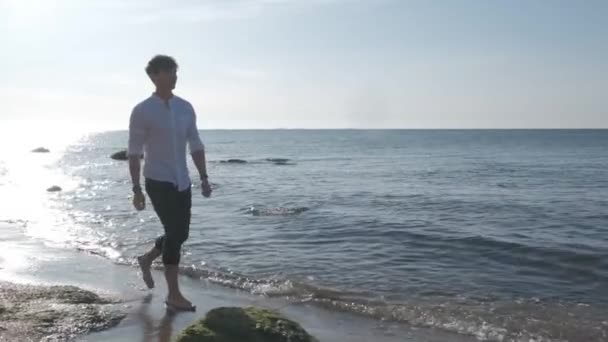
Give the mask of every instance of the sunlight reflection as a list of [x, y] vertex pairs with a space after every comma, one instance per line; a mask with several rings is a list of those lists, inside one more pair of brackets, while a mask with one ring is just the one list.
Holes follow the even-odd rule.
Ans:
[[[27, 221], [26, 232], [31, 235], [58, 242], [68, 239], [66, 226], [61, 224], [65, 220], [58, 210], [53, 208], [51, 199], [61, 196], [63, 192], [78, 188], [78, 180], [69, 178], [61, 172], [57, 165], [68, 145], [76, 140], [83, 132], [63, 129], [56, 123], [41, 122], [37, 125], [27, 123], [3, 125], [0, 132], [0, 205], [3, 209], [0, 213], [0, 221]], [[38, 147], [44, 147], [49, 149], [50, 153], [32, 153], [31, 150]], [[46, 190], [52, 186], [60, 186], [64, 191], [51, 193]]]

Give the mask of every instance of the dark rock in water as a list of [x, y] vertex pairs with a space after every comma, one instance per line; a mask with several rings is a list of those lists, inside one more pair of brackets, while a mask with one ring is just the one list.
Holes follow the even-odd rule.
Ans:
[[235, 308], [224, 307], [214, 309], [208, 312], [205, 318], [198, 321], [188, 327], [176, 338], [175, 342], [291, 342], [317, 342], [319, 341], [310, 335], [298, 324], [270, 310], [252, 307], [242, 308]]
[[0, 286], [0, 326], [2, 326], [0, 337], [12, 341], [32, 340], [57, 341], [69, 341], [77, 339], [81, 335], [106, 329], [116, 326], [126, 315], [115, 310], [114, 304], [118, 304], [117, 301], [100, 298], [97, 294], [72, 286], [40, 286], [18, 285], [2, 282]]
[[[123, 151], [119, 151], [111, 155], [111, 159], [125, 161], [129, 159], [128, 155], [127, 150], [121, 150]], [[143, 160], [143, 155], [139, 158], [142, 158]]]
[[228, 163], [243, 164], [248, 162], [246, 160], [236, 159], [227, 159], [229, 160], [224, 160], [220, 162], [223, 163]]
[[62, 188], [58, 186], [55, 185], [47, 189], [47, 192], [57, 192], [62, 191]]
[[290, 159], [284, 158], [268, 158], [265, 160], [270, 162], [277, 163], [286, 163], [290, 161]]
[[115, 160], [124, 160], [122, 161], [128, 160], [128, 158], [127, 151], [125, 150], [114, 153], [114, 154], [111, 155], [111, 158]]
[[309, 208], [305, 207], [287, 208], [283, 207], [267, 208], [261, 208], [251, 207], [247, 210], [254, 216], [281, 216], [296, 215], [309, 210]]
[[275, 165], [295, 165], [295, 163], [290, 162], [290, 159], [284, 158], [266, 158], [265, 160], [274, 164]]
[[31, 151], [31, 152], [38, 153], [49, 153], [50, 151], [49, 149], [42, 147], [38, 147], [40, 148], [37, 148]]

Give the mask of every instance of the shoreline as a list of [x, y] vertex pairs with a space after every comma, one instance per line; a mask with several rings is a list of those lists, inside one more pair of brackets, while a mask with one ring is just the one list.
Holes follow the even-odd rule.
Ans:
[[254, 306], [276, 310], [287, 317], [299, 323], [312, 335], [322, 341], [336, 341], [365, 342], [369, 341], [388, 342], [404, 341], [419, 342], [436, 342], [449, 340], [456, 342], [476, 341], [472, 337], [431, 329], [407, 327], [403, 324], [379, 321], [347, 313], [330, 311], [308, 304], [295, 304], [279, 299], [257, 296], [238, 290], [228, 289], [197, 279], [181, 276], [180, 283], [183, 291], [197, 307], [196, 313], [167, 314], [163, 303], [166, 290], [162, 272], [153, 270], [157, 288], [147, 291], [136, 267], [118, 265], [102, 257], [73, 250], [47, 246], [44, 242], [24, 236], [19, 226], [0, 223], [0, 232], [5, 237], [0, 242], [0, 281], [25, 285], [64, 285], [75, 286], [95, 293], [103, 297], [120, 298], [118, 308], [126, 313], [126, 317], [117, 325], [103, 331], [81, 336], [76, 340], [94, 342], [109, 341], [113, 342], [126, 341], [169, 341], [190, 324], [202, 317], [211, 309], [223, 306]]

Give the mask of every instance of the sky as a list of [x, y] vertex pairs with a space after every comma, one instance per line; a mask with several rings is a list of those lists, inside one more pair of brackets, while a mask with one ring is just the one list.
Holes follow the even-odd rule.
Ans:
[[0, 84], [2, 124], [25, 123], [47, 129], [70, 126], [94, 129], [126, 129], [132, 107], [154, 91], [143, 69], [154, 54], [174, 55], [180, 66], [176, 94], [192, 102], [197, 112], [199, 129], [293, 128], [608, 128], [608, 1], [514, 0], [436, 0], [186, 0], [169, 2], [157, 0], [0, 0]]

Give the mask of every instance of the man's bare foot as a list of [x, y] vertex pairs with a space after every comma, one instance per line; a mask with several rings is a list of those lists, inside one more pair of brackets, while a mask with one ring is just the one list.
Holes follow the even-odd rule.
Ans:
[[195, 311], [196, 307], [189, 301], [184, 297], [181, 294], [174, 297], [168, 297], [164, 304], [166, 304], [168, 308], [175, 310], [182, 311]]
[[151, 269], [152, 261], [149, 260], [146, 256], [147, 255], [142, 255], [137, 258], [138, 263], [140, 267], [142, 273], [143, 279], [147, 287], [151, 289], [155, 286], [153, 278], [151, 273]]

